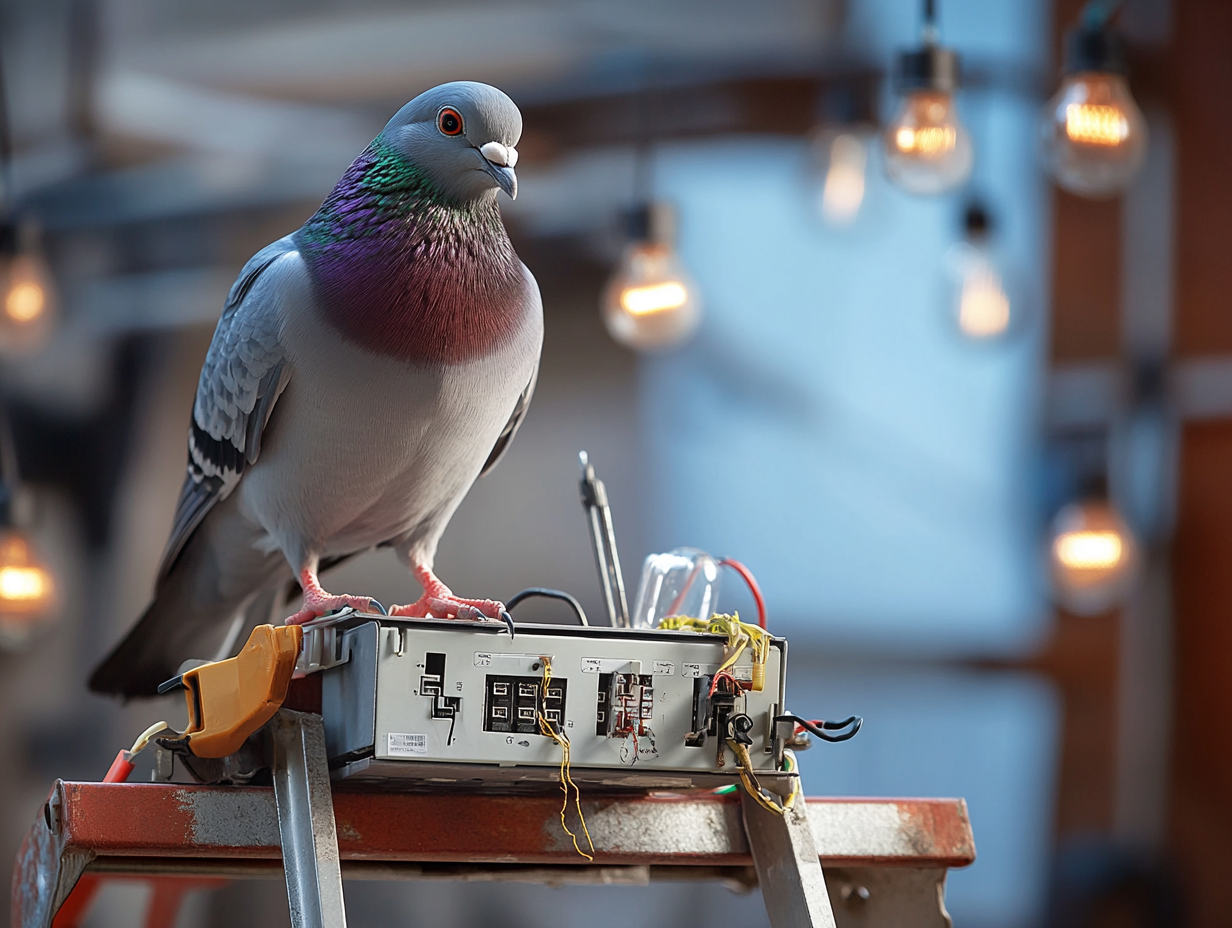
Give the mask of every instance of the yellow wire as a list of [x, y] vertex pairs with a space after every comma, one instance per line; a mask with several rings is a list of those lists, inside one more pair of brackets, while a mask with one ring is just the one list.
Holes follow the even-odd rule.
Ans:
[[776, 814], [782, 815], [793, 806], [796, 795], [799, 790], [798, 778], [793, 778], [792, 791], [782, 803], [768, 797], [768, 792], [762, 788], [757, 778], [746, 745], [728, 739], [727, 744], [736, 756], [740, 771], [740, 779], [746, 791], [764, 808]]
[[[593, 856], [581, 850], [576, 835], [567, 825], [566, 817], [569, 801], [569, 787], [573, 787], [575, 798], [575, 805], [590, 851], [594, 851], [593, 843], [587, 827], [580, 803], [580, 790], [572, 779], [570, 771], [571, 761], [571, 747], [567, 736], [554, 730], [542, 712], [537, 712], [537, 720], [542, 733], [552, 738], [562, 749], [560, 768], [561, 786], [564, 796], [560, 816], [562, 827], [572, 840], [577, 853], [593, 862]], [[551, 660], [545, 656], [541, 658], [544, 664], [540, 706], [546, 697], [551, 676]]]

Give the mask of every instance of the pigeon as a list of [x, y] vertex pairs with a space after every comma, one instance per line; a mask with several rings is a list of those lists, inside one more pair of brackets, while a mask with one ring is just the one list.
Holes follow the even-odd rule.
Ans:
[[543, 337], [542, 303], [535, 279], [516, 255], [500, 217], [498, 194], [516, 197], [521, 114], [509, 96], [486, 84], [452, 81], [425, 92], [400, 109], [301, 228], [258, 252], [243, 268], [229, 293], [200, 375], [189, 428], [188, 468], [149, 608], [93, 673], [90, 689], [128, 697], [153, 694], [187, 659], [227, 655], [255, 604], [269, 616], [278, 592], [299, 581], [304, 605], [287, 623], [302, 623], [347, 606], [363, 612], [381, 608], [370, 596], [327, 593], [318, 579], [321, 569], [377, 546], [390, 546], [424, 589], [418, 601], [389, 609], [390, 615], [480, 619], [506, 616], [500, 601], [458, 598], [433, 572], [434, 555], [447, 523], [475, 480], [496, 466], [520, 427], [535, 388]]

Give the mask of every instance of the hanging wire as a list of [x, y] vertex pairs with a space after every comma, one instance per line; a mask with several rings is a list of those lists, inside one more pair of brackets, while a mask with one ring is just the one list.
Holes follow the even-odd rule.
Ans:
[[1081, 27], [1094, 31], [1101, 30], [1106, 27], [1111, 19], [1118, 11], [1122, 4], [1122, 0], [1090, 0], [1082, 9], [1080, 16]]
[[925, 44], [935, 44], [938, 38], [938, 32], [936, 24], [936, 0], [923, 0], [923, 14], [922, 37]]
[[534, 597], [553, 599], [567, 603], [573, 610], [581, 626], [588, 626], [589, 624], [586, 614], [580, 602], [570, 594], [564, 591], [547, 588], [529, 588], [521, 591], [507, 601], [506, 608], [511, 611], [519, 604], [527, 599]]

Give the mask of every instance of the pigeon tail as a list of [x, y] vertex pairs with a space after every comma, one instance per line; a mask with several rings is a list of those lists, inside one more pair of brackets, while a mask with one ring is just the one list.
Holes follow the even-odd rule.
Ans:
[[251, 627], [269, 621], [274, 602], [291, 573], [281, 554], [257, 555], [250, 544], [235, 544], [236, 526], [232, 507], [226, 503], [212, 511], [181, 553], [172, 569], [158, 585], [155, 597], [138, 622], [95, 669], [87, 685], [94, 692], [126, 697], [155, 696], [158, 685], [175, 676], [184, 660], [222, 658], [243, 644]]

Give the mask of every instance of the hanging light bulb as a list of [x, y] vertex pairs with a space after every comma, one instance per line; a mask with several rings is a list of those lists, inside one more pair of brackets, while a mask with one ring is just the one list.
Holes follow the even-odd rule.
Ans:
[[1058, 600], [1063, 607], [1077, 614], [1090, 615], [1102, 613], [1119, 604], [1128, 592], [1137, 558], [1136, 544], [1128, 525], [1106, 499], [1096, 498], [1065, 505], [1054, 519], [1050, 553], [1053, 580]]
[[816, 202], [818, 211], [827, 224], [836, 227], [847, 227], [856, 220], [865, 197], [866, 171], [868, 156], [868, 135], [848, 127], [826, 127], [815, 133], [812, 145], [814, 162], [820, 182], [818, 187]]
[[1108, 29], [1106, 12], [1101, 7], [1094, 13], [1085, 13], [1083, 23], [1067, 35], [1064, 74], [1060, 89], [1045, 107], [1040, 126], [1048, 170], [1059, 186], [1072, 193], [1091, 198], [1109, 197], [1125, 189], [1143, 163], [1148, 140], [1145, 120], [1127, 86], [1124, 50], [1117, 36]]
[[20, 647], [27, 642], [39, 626], [49, 619], [56, 602], [56, 590], [53, 575], [37, 555], [24, 533], [12, 528], [0, 530], [0, 645], [10, 648]]
[[867, 81], [853, 80], [829, 85], [821, 92], [819, 126], [812, 134], [810, 145], [810, 165], [815, 181], [815, 206], [824, 223], [835, 228], [846, 228], [857, 220], [866, 196], [866, 180], [870, 143], [876, 132], [872, 110], [871, 89]]
[[923, 44], [919, 49], [903, 52], [898, 57], [895, 73], [896, 88], [902, 99], [899, 109], [886, 126], [883, 137], [888, 178], [904, 190], [913, 194], [932, 195], [946, 193], [959, 187], [969, 178], [975, 162], [970, 136], [958, 117], [954, 96], [959, 84], [959, 59], [955, 51], [936, 45], [935, 11], [931, 0], [926, 0]]
[[945, 262], [950, 284], [949, 302], [953, 319], [962, 335], [974, 341], [993, 341], [1008, 335], [1015, 321], [1015, 314], [1003, 274], [992, 247], [991, 224], [987, 211], [979, 203], [971, 203], [964, 212], [964, 240], [951, 247], [946, 253]]
[[0, 355], [8, 357], [24, 356], [35, 353], [45, 345], [53, 331], [58, 308], [54, 286], [50, 271], [39, 247], [37, 231], [29, 227], [20, 229], [10, 224], [0, 227], [0, 256], [4, 260], [0, 269]]
[[655, 203], [636, 209], [631, 216], [630, 238], [619, 263], [604, 291], [602, 305], [604, 321], [611, 336], [623, 345], [642, 351], [661, 349], [682, 343], [695, 331], [700, 321], [702, 306], [696, 285], [684, 269], [673, 247], [673, 215], [667, 204]]

